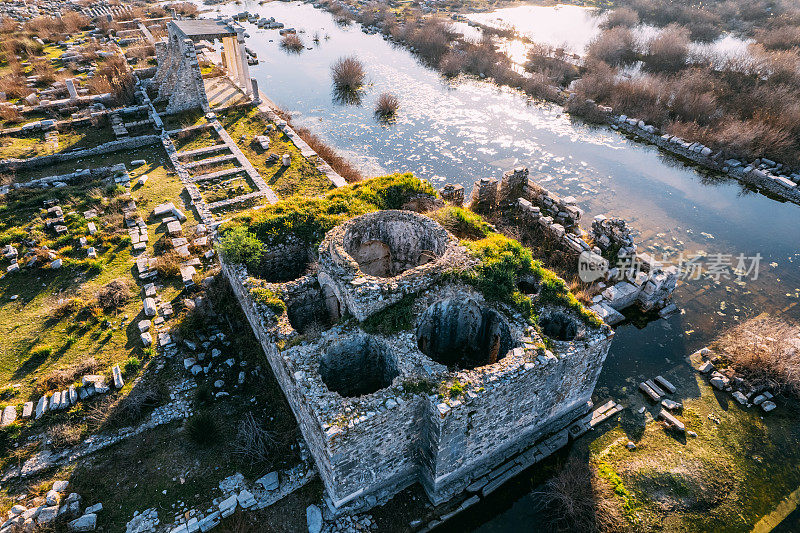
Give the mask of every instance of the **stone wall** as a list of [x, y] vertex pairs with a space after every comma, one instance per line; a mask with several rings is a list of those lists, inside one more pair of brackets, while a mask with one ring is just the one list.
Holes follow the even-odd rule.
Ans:
[[168, 100], [167, 113], [172, 113], [199, 108], [205, 111], [210, 111], [210, 106], [206, 93], [197, 57], [197, 52], [191, 39], [182, 38], [170, 28], [167, 42], [155, 42], [157, 61], [157, 68], [156, 72], [149, 82], [158, 88], [158, 95], [156, 101]]
[[125, 150], [134, 149], [159, 143], [161, 139], [156, 135], [143, 135], [112, 141], [93, 148], [72, 151], [27, 159], [7, 159], [0, 161], [0, 172], [4, 172], [29, 169], [55, 165], [59, 163]]
[[[249, 278], [244, 268], [222, 263], [222, 271], [229, 280], [291, 406], [325, 485], [328, 504], [332, 511], [368, 507], [384, 501], [412, 483], [420, 481], [433, 503], [448, 501], [479, 480], [539, 460], [567, 442], [565, 428], [589, 412], [591, 395], [614, 333], [607, 326], [593, 330], [572, 315], [564, 319], [574, 322], [574, 339], [566, 341], [553, 340], [554, 351], [543, 349], [543, 342], [523, 318], [506, 308], [488, 303], [474, 289], [461, 285], [417, 285], [413, 280], [404, 290], [417, 294], [411, 314], [418, 318], [441, 301], [469, 302], [506, 322], [511, 345], [497, 353], [494, 362], [479, 361], [460, 369], [436, 362], [418, 349], [418, 332], [406, 330], [392, 335], [367, 334], [353, 321], [337, 324], [317, 337], [279, 351], [274, 341], [279, 336], [286, 339], [287, 320], [258, 308], [248, 293]], [[328, 266], [345, 264], [357, 274], [346, 279], [368, 278], [355, 260], [337, 262], [320, 257], [319, 290], [310, 275], [281, 285], [288, 306], [300, 305], [304, 312], [313, 312], [327, 285], [340, 293], [347, 288], [338, 277], [344, 273]], [[343, 376], [334, 384], [326, 374], [331, 357], [354, 359], [336, 362], [336, 373], [381, 371], [380, 380], [368, 375], [370, 390], [349, 396], [359, 384], [356, 376]], [[320, 247], [321, 257], [332, 252], [340, 259], [351, 256], [344, 251], [344, 235], [351, 225], [345, 224], [325, 237], [328, 244]], [[360, 359], [364, 343], [381, 347], [378, 355], [390, 359], [391, 373]], [[388, 295], [382, 288], [370, 294], [369, 303], [383, 302], [399, 290], [393, 286]], [[410, 269], [427, 268], [439, 273], [455, 265], [452, 260], [439, 265], [436, 261]], [[394, 218], [420, 215], [389, 211], [371, 215]], [[404, 284], [400, 276], [386, 278], [386, 287]], [[361, 307], [367, 317], [382, 307], [376, 303], [376, 307]], [[456, 393], [446, 391], [453, 383], [460, 383]], [[353, 348], [341, 347], [352, 341]], [[493, 329], [477, 335], [490, 335]]]

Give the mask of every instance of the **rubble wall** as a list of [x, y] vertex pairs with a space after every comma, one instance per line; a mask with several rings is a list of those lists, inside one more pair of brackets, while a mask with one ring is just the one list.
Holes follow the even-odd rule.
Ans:
[[563, 343], [570, 346], [568, 353], [558, 354], [558, 361], [521, 367], [511, 376], [485, 385], [486, 390], [471, 399], [464, 397], [460, 405], [454, 406], [444, 415], [436, 411], [432, 421], [438, 428], [430, 434], [438, 436], [428, 445], [436, 448], [431, 452], [435, 459], [431, 470], [426, 473], [425, 487], [436, 501], [444, 501], [464, 490], [467, 485], [507, 459], [525, 449], [554, 431], [564, 427], [587, 411], [589, 403], [612, 340], [611, 335], [599, 334], [591, 342]]

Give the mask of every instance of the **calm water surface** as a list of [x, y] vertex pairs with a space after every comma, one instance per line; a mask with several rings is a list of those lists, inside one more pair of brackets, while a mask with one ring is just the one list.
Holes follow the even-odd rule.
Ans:
[[[260, 63], [250, 71], [268, 97], [293, 114], [297, 123], [310, 129], [370, 174], [409, 171], [440, 186], [446, 182], [460, 182], [469, 192], [474, 181], [485, 176], [497, 176], [516, 165], [527, 165], [540, 184], [562, 195], [574, 195], [585, 210], [584, 228], [596, 213], [622, 217], [636, 230], [643, 249], [674, 260], [679, 253], [762, 255], [759, 280], [739, 284], [734, 280], [703, 278], [682, 283], [674, 297], [683, 313], [642, 325], [620, 325], [598, 385], [595, 399], [620, 398], [643, 377], [666, 371], [719, 333], [721, 328], [762, 312], [772, 312], [800, 320], [800, 206], [779, 202], [746, 190], [736, 181], [701, 173], [651, 147], [633, 142], [608, 128], [592, 128], [570, 120], [559, 107], [533, 103], [520, 94], [476, 80], [444, 81], [438, 74], [420, 64], [410, 53], [383, 40], [379, 35], [365, 35], [358, 26], [338, 27], [330, 15], [306, 4], [275, 2], [262, 5], [246, 1], [238, 5], [220, 6], [219, 11], [227, 16], [246, 9], [297, 28], [309, 49], [297, 54], [282, 51], [277, 30], [260, 30], [247, 22], [248, 47], [257, 52]], [[354, 54], [365, 64], [370, 82], [358, 106], [338, 103], [331, 85], [329, 67], [340, 56]], [[375, 100], [385, 90], [400, 97], [401, 107], [396, 124], [381, 125], [373, 115]], [[526, 520], [526, 497], [486, 525], [489, 531], [509, 530]], [[311, 40], [316, 32], [322, 39], [317, 46]]]

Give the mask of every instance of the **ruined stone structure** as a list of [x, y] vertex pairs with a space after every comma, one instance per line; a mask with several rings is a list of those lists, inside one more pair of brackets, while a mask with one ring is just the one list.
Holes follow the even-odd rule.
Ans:
[[[375, 505], [418, 481], [435, 505], [469, 492], [471, 503], [586, 430], [592, 417], [591, 397], [614, 333], [606, 326], [592, 327], [569, 309], [544, 305], [539, 308], [540, 325], [550, 347], [524, 317], [505, 304], [487, 300], [479, 291], [448, 276], [452, 269], [469, 268], [475, 261], [451, 234], [432, 219], [413, 212], [388, 210], [358, 216], [329, 231], [317, 250], [303, 250], [299, 242], [287, 242], [283, 250], [296, 279], [289, 281], [276, 270], [274, 283], [253, 279], [243, 266], [222, 265], [297, 419], [326, 488], [326, 500], [332, 512]], [[287, 314], [277, 317], [254, 296], [256, 286], [272, 289], [287, 303]], [[368, 323], [382, 323], [400, 311], [406, 319], [388, 336]], [[271, 249], [264, 260], [270, 266], [277, 258]], [[536, 279], [528, 289], [536, 300]], [[347, 314], [356, 320], [338, 320]]]
[[246, 96], [252, 97], [258, 93], [254, 80], [250, 78], [245, 48], [243, 30], [239, 28], [234, 28], [220, 21], [200, 19], [201, 20], [175, 20], [167, 23], [167, 40], [155, 43], [158, 66], [156, 73], [150, 82], [158, 87], [158, 100], [168, 100], [167, 114], [199, 107], [208, 112], [210, 107], [197, 57], [196, 43], [203, 40], [221, 40], [223, 44], [222, 62], [232, 82], [240, 88]]
[[528, 169], [521, 167], [505, 173], [500, 181], [490, 178], [484, 178], [476, 182], [472, 194], [471, 209], [480, 212], [489, 212], [501, 208], [506, 215], [516, 213], [517, 225], [538, 227], [545, 237], [549, 238], [576, 261], [580, 260], [596, 265], [602, 274], [597, 277], [602, 292], [596, 296], [590, 309], [597, 313], [606, 323], [613, 325], [625, 319], [620, 311], [635, 305], [645, 312], [657, 310], [664, 316], [678, 309], [669, 299], [677, 285], [678, 271], [675, 266], [664, 266], [647, 254], [639, 253], [625, 221], [598, 215], [593, 221], [589, 233], [580, 227], [579, 222], [583, 214], [574, 197], [561, 197], [545, 189], [530, 179]]

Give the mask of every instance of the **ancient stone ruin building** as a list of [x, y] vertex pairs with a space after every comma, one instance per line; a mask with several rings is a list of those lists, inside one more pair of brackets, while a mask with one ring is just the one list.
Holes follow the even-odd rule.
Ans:
[[158, 88], [158, 100], [168, 100], [167, 114], [199, 107], [208, 112], [210, 107], [199, 65], [195, 44], [201, 41], [210, 41], [221, 40], [223, 45], [222, 62], [231, 81], [249, 97], [254, 97], [258, 93], [255, 80], [250, 78], [242, 28], [234, 28], [218, 20], [200, 19], [196, 20], [172, 20], [167, 25], [167, 36], [166, 41], [155, 42], [158, 66], [156, 73], [151, 82]]
[[[614, 334], [607, 325], [593, 326], [571, 308], [543, 302], [538, 308], [541, 336], [525, 317], [508, 305], [488, 299], [481, 291], [452, 277], [453, 270], [473, 268], [477, 260], [443, 226], [424, 215], [409, 211], [385, 210], [354, 217], [328, 232], [316, 250], [304, 250], [298, 241], [267, 249], [261, 279], [253, 279], [243, 266], [222, 264], [296, 417], [326, 487], [326, 500], [331, 510], [371, 506], [387, 499], [413, 483], [419, 482], [435, 505], [469, 493], [475, 500], [585, 431], [592, 416], [591, 396]], [[285, 300], [288, 312], [278, 318], [253, 295], [267, 287]], [[536, 302], [540, 279], [524, 279], [526, 290]], [[392, 322], [395, 330], [388, 334], [375, 325]]]

